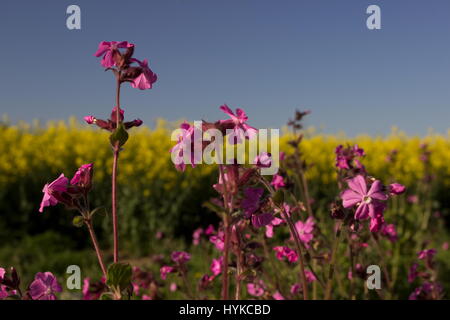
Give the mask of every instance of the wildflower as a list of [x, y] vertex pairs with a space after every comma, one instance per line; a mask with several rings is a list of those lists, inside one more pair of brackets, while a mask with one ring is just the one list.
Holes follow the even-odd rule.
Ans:
[[210, 242], [214, 244], [216, 248], [220, 251], [223, 251], [224, 249], [224, 233], [221, 231], [220, 231], [216, 234], [218, 235], [213, 235], [209, 238]]
[[344, 208], [349, 208], [357, 205], [357, 209], [355, 213], [355, 219], [360, 220], [365, 219], [369, 217], [376, 218], [377, 214], [384, 210], [384, 205], [380, 200], [387, 200], [387, 195], [382, 192], [382, 186], [380, 180], [374, 180], [368, 192], [365, 178], [361, 175], [359, 175], [354, 178], [347, 181], [348, 185], [350, 189], [345, 190], [341, 195]]
[[262, 188], [246, 188], [244, 191], [244, 198], [241, 204], [242, 208], [244, 209], [244, 213], [247, 218], [250, 218], [252, 214], [253, 214], [258, 210], [260, 205], [259, 204], [260, 199], [264, 191]]
[[411, 195], [407, 197], [407, 202], [411, 204], [417, 204], [419, 201], [419, 199], [417, 195]]
[[67, 191], [68, 179], [62, 173], [58, 178], [49, 184], [45, 185], [42, 191], [44, 194], [40, 207], [39, 212], [43, 212], [44, 207], [53, 206], [59, 203], [60, 198], [59, 194]]
[[312, 272], [309, 270], [305, 269], [305, 275], [307, 282], [311, 283], [312, 282], [316, 281], [317, 279], [313, 272]]
[[273, 296], [273, 299], [278, 300], [285, 300], [285, 299], [279, 291], [277, 291], [273, 294], [272, 298]]
[[[194, 145], [194, 126], [191, 126], [189, 123], [185, 122], [180, 125], [180, 129], [182, 129], [182, 132], [178, 139], [177, 143], [170, 151], [172, 154], [177, 152], [179, 159], [178, 163], [175, 163], [176, 170], [183, 171], [186, 169], [185, 156], [189, 157], [191, 166], [194, 168], [195, 166], [195, 153], [193, 149]], [[183, 154], [186, 150], [188, 153], [187, 155]]]
[[406, 187], [405, 186], [398, 183], [392, 183], [394, 184], [390, 184], [389, 188], [389, 192], [394, 195], [399, 195], [404, 193], [406, 189]]
[[277, 190], [281, 188], [286, 186], [284, 179], [281, 175], [275, 174], [272, 179], [271, 183], [272, 187], [273, 185], [276, 191]]
[[255, 164], [260, 168], [267, 168], [271, 167], [272, 162], [272, 158], [271, 154], [266, 152], [263, 152], [257, 156], [256, 157], [254, 161]]
[[175, 292], [177, 289], [177, 284], [174, 282], [172, 282], [169, 287], [169, 289], [171, 292]]
[[213, 259], [210, 269], [214, 276], [216, 276], [220, 274], [222, 272], [223, 256], [221, 256], [221, 257], [217, 259]]
[[381, 229], [381, 233], [385, 236], [392, 242], [396, 242], [398, 239], [397, 230], [396, 232], [395, 225], [393, 224], [384, 224], [382, 228]]
[[0, 267], [0, 281], [2, 281], [6, 272], [5, 269]]
[[270, 223], [265, 226], [266, 230], [265, 234], [267, 238], [272, 238], [273, 236], [273, 230], [274, 226], [280, 225], [280, 224], [284, 222], [282, 219], [275, 217], [274, 217]]
[[92, 162], [91, 164], [87, 164], [83, 165], [79, 168], [70, 182], [71, 185], [78, 186], [85, 188], [88, 190], [90, 189], [92, 185], [93, 166]]
[[298, 294], [301, 290], [302, 289], [300, 285], [301, 284], [296, 283], [292, 285], [290, 289], [291, 294]]
[[376, 232], [380, 231], [385, 222], [383, 215], [380, 213], [378, 213], [375, 218], [371, 218], [370, 224], [370, 228], [369, 228], [371, 232]]
[[127, 41], [118, 42], [114, 41], [108, 42], [104, 41], [99, 44], [98, 49], [94, 55], [97, 57], [103, 56], [101, 62], [102, 66], [106, 68], [110, 68], [117, 65], [116, 60], [117, 62], [117, 55], [120, 55], [119, 48], [130, 48], [135, 46]]
[[174, 272], [175, 270], [176, 269], [170, 266], [162, 266], [160, 269], [160, 271], [161, 279], [166, 280], [168, 274]]
[[83, 118], [87, 124], [91, 124], [95, 123], [96, 119], [95, 117], [91, 116], [86, 116]]
[[211, 235], [215, 233], [215, 231], [214, 226], [210, 224], [206, 229], [205, 231], [205, 235]]
[[297, 261], [298, 260], [298, 256], [296, 252], [288, 247], [278, 246], [276, 247], [275, 247], [272, 249], [276, 252], [276, 256], [278, 260], [282, 260], [286, 257], [288, 261], [288, 262], [293, 263]]
[[56, 300], [55, 292], [62, 292], [62, 287], [58, 282], [55, 276], [50, 272], [46, 272], [44, 273], [40, 272], [35, 275], [34, 281], [30, 284], [29, 291], [30, 296], [34, 300]]
[[445, 251], [447, 251], [449, 248], [449, 243], [448, 242], [444, 242], [442, 245], [442, 249]]
[[420, 251], [418, 254], [418, 259], [423, 260], [431, 261], [437, 252], [435, 249], [425, 249], [427, 250]]
[[156, 82], [157, 80], [157, 76], [148, 66], [148, 61], [149, 60], [145, 59], [142, 61], [137, 60], [139, 59], [132, 59], [132, 61], [137, 62], [141, 68], [141, 72], [136, 78], [132, 80], [131, 85], [134, 89], [135, 88], [142, 90], [150, 89], [152, 88], [152, 84]]
[[423, 285], [417, 288], [413, 291], [409, 297], [409, 300], [432, 300], [437, 298], [438, 300], [441, 295], [443, 290], [441, 285], [437, 283], [425, 282]]
[[258, 131], [258, 130], [250, 126], [246, 123], [248, 119], [247, 115], [242, 109], [238, 108], [236, 110], [236, 114], [234, 114], [232, 110], [226, 105], [219, 107], [223, 112], [230, 116], [231, 119], [227, 120], [221, 120], [219, 123], [227, 129], [233, 129], [233, 133], [229, 137], [229, 143], [234, 144], [242, 142], [242, 135], [247, 139], [255, 137]]
[[203, 233], [203, 229], [201, 228], [197, 228], [193, 233], [193, 243], [196, 247], [200, 242], [201, 234]]
[[248, 283], [247, 286], [247, 290], [249, 294], [256, 297], [260, 297], [264, 294], [265, 290], [265, 285], [263, 281], [261, 280], [258, 281], [254, 283]]
[[187, 263], [190, 259], [191, 258], [190, 254], [187, 253], [182, 251], [176, 251], [171, 254], [171, 259], [176, 263], [181, 265]]
[[144, 294], [142, 297], [142, 300], [152, 300], [152, 298], [148, 295]]
[[85, 278], [83, 281], [83, 286], [82, 290], [83, 296], [83, 300], [98, 300], [102, 294], [104, 292], [108, 289], [106, 285], [106, 280], [104, 276], [100, 281], [95, 282], [91, 282], [91, 278]]
[[314, 218], [312, 217], [308, 217], [308, 218], [305, 222], [299, 221], [295, 223], [295, 226], [298, 233], [300, 239], [304, 244], [306, 248], [309, 248], [309, 243], [313, 238], [313, 230], [315, 225]]

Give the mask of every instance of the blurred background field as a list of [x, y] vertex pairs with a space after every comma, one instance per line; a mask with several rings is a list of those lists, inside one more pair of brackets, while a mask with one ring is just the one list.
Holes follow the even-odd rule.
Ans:
[[[49, 270], [63, 276], [66, 267], [71, 264], [81, 265], [84, 275], [94, 276], [98, 274], [96, 259], [92, 253], [86, 229], [75, 228], [72, 224], [74, 214], [60, 206], [48, 208], [42, 214], [38, 212], [43, 185], [63, 173], [70, 178], [79, 166], [86, 163], [94, 163], [94, 190], [90, 198], [94, 207], [102, 207], [94, 222], [102, 247], [111, 248], [110, 197], [110, 175], [112, 159], [107, 134], [70, 120], [43, 125], [22, 123], [12, 126], [5, 120], [0, 125], [0, 267], [15, 266], [27, 280], [36, 272]], [[193, 276], [198, 278], [210, 267], [200, 247], [191, 248], [192, 233], [196, 228], [218, 223], [218, 218], [201, 204], [217, 195], [211, 187], [218, 175], [214, 166], [200, 166], [194, 170], [188, 169], [183, 173], [177, 172], [171, 162], [169, 150], [173, 144], [170, 140], [170, 133], [177, 125], [160, 120], [153, 130], [145, 127], [132, 131], [125, 149], [121, 154], [119, 173], [120, 206], [119, 210], [121, 249], [124, 258], [137, 263], [151, 266], [157, 254], [167, 254], [173, 250], [190, 249], [193, 256]], [[396, 181], [409, 187], [403, 199], [404, 204], [394, 208], [402, 211], [409, 224], [417, 222], [435, 236], [432, 245], [440, 245], [449, 239], [450, 179], [450, 135], [429, 135], [425, 137], [411, 137], [395, 131], [384, 137], [359, 136], [351, 139], [341, 135], [322, 135], [311, 129], [306, 131], [302, 149], [308, 167], [307, 174], [315, 211], [320, 212], [322, 221], [328, 218], [327, 205], [337, 194], [334, 164], [334, 149], [338, 144], [356, 143], [367, 152], [364, 164], [370, 173], [386, 183]], [[407, 197], [420, 195], [421, 184], [426, 174], [432, 177], [427, 199], [417, 199], [422, 205], [406, 204]], [[437, 255], [444, 265], [443, 276], [449, 278], [450, 262], [448, 251]], [[424, 143], [430, 152], [430, 167], [426, 168], [420, 158]], [[282, 136], [281, 151], [291, 152], [288, 142], [290, 133], [286, 131]], [[410, 260], [399, 272], [405, 277]], [[387, 159], [393, 150], [397, 151], [394, 161]], [[399, 235], [406, 243], [412, 235]], [[424, 227], [423, 222], [426, 215], [428, 220]], [[444, 285], [448, 290], [448, 278]]]

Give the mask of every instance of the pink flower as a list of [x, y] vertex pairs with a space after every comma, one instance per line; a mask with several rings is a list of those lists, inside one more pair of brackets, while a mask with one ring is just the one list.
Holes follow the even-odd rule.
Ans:
[[223, 251], [224, 249], [224, 233], [221, 231], [219, 231], [217, 235], [213, 235], [209, 238], [210, 242], [214, 244], [216, 248], [220, 251]]
[[247, 286], [247, 290], [249, 294], [256, 297], [260, 297], [264, 294], [265, 290], [265, 285], [263, 281], [261, 280], [258, 281], [254, 283], [248, 283]]
[[50, 272], [46, 272], [44, 273], [40, 272], [35, 275], [34, 281], [30, 284], [29, 293], [33, 300], [56, 300], [55, 292], [62, 292], [62, 287], [58, 282], [55, 276]]
[[186, 252], [180, 251], [176, 251], [171, 254], [171, 259], [176, 263], [181, 265], [186, 263], [190, 260], [191, 256]]
[[166, 280], [168, 274], [174, 272], [175, 269], [173, 267], [169, 266], [162, 266], [160, 269], [160, 271], [161, 279]]
[[371, 232], [376, 232], [380, 231], [385, 222], [384, 218], [382, 214], [377, 214], [375, 218], [371, 218], [370, 224], [370, 228], [369, 228]]
[[315, 273], [313, 273], [309, 270], [305, 269], [305, 275], [307, 282], [311, 283], [312, 282], [317, 280], [317, 279], [314, 274]]
[[203, 229], [201, 228], [197, 228], [193, 233], [193, 244], [196, 246], [200, 243], [200, 239], [203, 232]]
[[171, 292], [175, 292], [177, 289], [177, 284], [174, 282], [172, 282], [169, 287], [169, 289]]
[[301, 291], [301, 287], [300, 284], [296, 283], [292, 285], [290, 289], [291, 294], [297, 294]]
[[295, 226], [297, 230], [300, 239], [304, 244], [306, 248], [309, 248], [309, 243], [313, 238], [313, 231], [315, 224], [313, 217], [307, 217], [309, 218], [305, 222], [299, 221], [295, 223]]
[[349, 208], [357, 205], [357, 209], [355, 213], [355, 219], [361, 220], [369, 217], [376, 218], [377, 214], [384, 210], [384, 204], [379, 201], [382, 200], [387, 200], [387, 195], [382, 192], [382, 186], [380, 180], [374, 180], [368, 192], [365, 178], [361, 175], [359, 175], [354, 178], [347, 181], [348, 185], [350, 189], [345, 190], [341, 195], [344, 208]]
[[255, 164], [260, 168], [268, 168], [271, 166], [272, 162], [272, 158], [271, 154], [266, 152], [263, 152], [257, 156], [256, 157], [254, 161]]
[[244, 209], [244, 213], [247, 218], [250, 218], [252, 214], [253, 214], [258, 210], [260, 205], [259, 202], [262, 195], [264, 191], [262, 188], [246, 188], [244, 191], [244, 198], [241, 204], [242, 208]]
[[276, 255], [277, 259], [282, 260], [286, 257], [289, 262], [292, 263], [296, 262], [298, 260], [298, 256], [296, 252], [288, 247], [277, 246], [272, 249], [276, 252]]
[[220, 274], [222, 272], [223, 256], [221, 256], [221, 257], [217, 259], [213, 259], [210, 269], [214, 276], [216, 276]]
[[426, 260], [431, 261], [437, 252], [435, 249], [427, 249], [418, 253], [418, 258], [422, 260]]
[[95, 117], [91, 116], [86, 116], [83, 118], [87, 124], [91, 124], [95, 123], [96, 119]]
[[142, 297], [142, 300], [152, 300], [152, 298], [148, 295], [144, 294]]
[[230, 116], [231, 120], [221, 120], [220, 123], [227, 129], [233, 129], [233, 133], [229, 137], [229, 143], [234, 144], [242, 142], [243, 137], [247, 138], [247, 139], [255, 137], [257, 134], [258, 130], [250, 126], [246, 123], [248, 119], [247, 115], [242, 109], [238, 108], [236, 110], [236, 114], [234, 114], [232, 110], [226, 105], [219, 107], [223, 112]]
[[407, 202], [411, 204], [417, 204], [419, 200], [418, 196], [416, 195], [411, 195], [407, 197]]
[[392, 183], [394, 184], [390, 184], [389, 188], [389, 192], [394, 195], [399, 195], [404, 193], [406, 189], [406, 187], [405, 186], [398, 183]]
[[273, 299], [278, 300], [285, 300], [285, 299], [279, 291], [277, 291], [273, 294], [272, 298], [273, 296]]
[[53, 206], [59, 202], [58, 198], [60, 193], [67, 191], [68, 179], [62, 173], [58, 178], [49, 184], [45, 185], [42, 191], [44, 194], [43, 198], [41, 202], [39, 212], [43, 212], [44, 207]]
[[70, 181], [71, 185], [74, 185], [82, 187], [88, 189], [90, 188], [92, 184], [93, 165], [92, 163], [90, 164], [86, 164], [81, 166], [77, 171], [74, 176]]
[[281, 175], [275, 174], [272, 179], [271, 183], [272, 187], [273, 185], [276, 191], [277, 190], [281, 188], [286, 186], [284, 179]]
[[282, 219], [275, 217], [274, 217], [270, 223], [265, 226], [266, 230], [266, 232], [265, 234], [267, 238], [272, 238], [274, 233], [273, 232], [274, 225], [275, 226], [279, 225], [284, 222]]
[[214, 226], [210, 224], [206, 229], [205, 231], [205, 235], [211, 235], [215, 233], [215, 229]]
[[184, 151], [190, 152], [189, 162], [194, 169], [195, 165], [195, 161], [194, 142], [194, 126], [191, 126], [189, 123], [185, 122], [180, 125], [180, 129], [182, 129], [181, 135], [179, 136], [177, 144], [172, 148], [169, 152], [177, 154], [179, 158], [178, 160], [179, 162], [175, 164], [176, 169], [180, 171], [184, 171], [186, 167], [184, 156]]
[[157, 76], [148, 66], [148, 61], [149, 60], [145, 59], [142, 61], [137, 60], [139, 59], [132, 59], [133, 61], [138, 63], [142, 70], [142, 73], [138, 76], [131, 82], [131, 86], [138, 89], [143, 90], [150, 89], [152, 88], [152, 84], [156, 82], [157, 80]]
[[82, 290], [83, 296], [83, 300], [98, 300], [102, 294], [104, 292], [108, 289], [106, 285], [106, 280], [103, 276], [101, 280], [97, 282], [91, 283], [90, 278], [85, 278], [83, 282], [83, 286]]
[[6, 272], [5, 269], [0, 267], [0, 281], [3, 280], [4, 276]]
[[449, 248], [449, 243], [448, 242], [444, 242], [442, 245], [442, 249], [445, 251], [447, 251]]
[[109, 42], [103, 41], [99, 44], [98, 49], [94, 55], [97, 57], [103, 56], [102, 60], [101, 61], [102, 66], [106, 68], [110, 68], [117, 65], [116, 64], [114, 59], [114, 55], [119, 52], [118, 51], [119, 48], [129, 48], [134, 46], [135, 45], [129, 43], [126, 41], [119, 42], [113, 41]]
[[398, 236], [394, 224], [384, 224], [381, 230], [381, 233], [388, 238], [391, 242], [395, 242], [398, 240]]

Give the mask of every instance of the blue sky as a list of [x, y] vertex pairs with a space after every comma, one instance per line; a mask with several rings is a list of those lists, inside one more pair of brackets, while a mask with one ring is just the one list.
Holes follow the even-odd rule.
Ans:
[[[90, 113], [100, 117], [108, 114], [114, 103], [114, 81], [111, 74], [103, 72], [98, 59], [92, 56], [101, 40], [127, 40], [136, 44], [136, 58], [148, 58], [159, 79], [152, 90], [141, 91], [125, 86], [122, 102], [129, 118], [139, 117], [151, 126], [155, 118], [199, 120], [216, 120], [225, 116], [217, 108], [225, 102], [232, 108], [241, 107], [247, 111], [252, 125], [263, 128], [278, 128], [284, 125], [296, 108], [313, 110], [306, 124], [322, 128], [327, 133], [343, 131], [350, 135], [361, 133], [386, 134], [394, 125], [410, 134], [425, 134], [429, 128], [445, 133], [449, 127], [450, 109], [450, 0], [398, 0], [394, 1], [336, 0], [227, 0], [133, 0], [121, 1], [51, 0], [28, 1], [16, 0], [2, 3], [0, 13], [0, 35], [2, 43], [0, 54], [0, 114], [8, 114], [13, 121], [39, 119], [66, 119], [72, 115], [80, 117]], [[382, 30], [371, 31], [366, 28], [366, 8], [372, 4], [380, 5], [382, 15]], [[66, 7], [74, 3], [81, 7], [82, 29], [74, 31], [66, 29]]]

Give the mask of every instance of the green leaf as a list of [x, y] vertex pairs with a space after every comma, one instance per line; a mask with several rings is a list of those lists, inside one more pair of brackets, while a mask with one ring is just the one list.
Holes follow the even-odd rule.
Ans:
[[132, 270], [131, 266], [127, 263], [114, 263], [109, 266], [107, 273], [107, 279], [106, 284], [111, 287], [119, 289], [120, 291], [125, 289], [130, 285], [132, 276]]
[[76, 216], [74, 217], [72, 222], [75, 227], [82, 227], [84, 223], [84, 218], [81, 216]]
[[216, 213], [220, 215], [222, 215], [224, 212], [224, 208], [221, 208], [223, 207], [217, 205], [210, 201], [207, 201], [203, 203], [203, 206]]
[[123, 146], [126, 142], [127, 141], [129, 136], [122, 122], [115, 131], [111, 134], [110, 139], [112, 146], [115, 146], [117, 142], [119, 143], [119, 147]]

